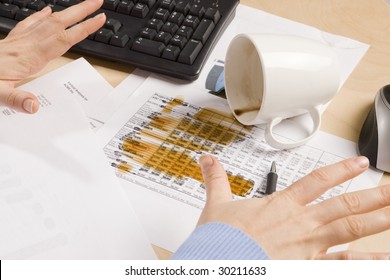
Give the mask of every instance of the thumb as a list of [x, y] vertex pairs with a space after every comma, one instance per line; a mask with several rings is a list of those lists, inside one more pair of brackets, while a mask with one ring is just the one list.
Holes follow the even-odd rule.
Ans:
[[0, 88], [0, 105], [8, 107], [17, 111], [27, 113], [36, 113], [39, 108], [39, 102], [37, 98], [32, 94], [28, 92], [13, 88], [6, 87], [4, 88]]
[[203, 177], [205, 184], [207, 197], [206, 202], [206, 206], [213, 206], [217, 204], [228, 202], [232, 200], [232, 197], [229, 180], [223, 167], [217, 159], [208, 155], [206, 155], [201, 157], [199, 162], [201, 167]]

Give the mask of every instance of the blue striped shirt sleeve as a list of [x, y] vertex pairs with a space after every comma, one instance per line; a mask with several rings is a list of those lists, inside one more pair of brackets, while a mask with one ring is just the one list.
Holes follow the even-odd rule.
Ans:
[[252, 238], [242, 231], [236, 228], [226, 224], [217, 222], [213, 222], [202, 225], [196, 228], [190, 236], [180, 247], [172, 257], [175, 260], [265, 260], [269, 258], [260, 246]]

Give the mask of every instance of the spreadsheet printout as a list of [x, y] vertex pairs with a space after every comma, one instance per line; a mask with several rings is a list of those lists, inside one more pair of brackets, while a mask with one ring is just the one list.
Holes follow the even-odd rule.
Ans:
[[[318, 134], [306, 145], [290, 150], [275, 150], [266, 144], [263, 136], [265, 127], [261, 125], [257, 126], [244, 126], [238, 123], [231, 114], [226, 100], [194, 87], [179, 86], [152, 75], [145, 81], [120, 109], [97, 133], [101, 139], [110, 164], [115, 170], [151, 240], [155, 244], [173, 251], [194, 227], [205, 202], [205, 191], [198, 162], [199, 157], [203, 154], [211, 154], [220, 160], [227, 172], [234, 198], [238, 199], [262, 197], [265, 189], [266, 176], [273, 160], [277, 162], [278, 181], [277, 190], [280, 191], [315, 169], [356, 155], [356, 143], [322, 132]], [[369, 169], [363, 175], [339, 185], [318, 198], [317, 202], [346, 192], [371, 187], [378, 183], [382, 173]], [[285, 136], [279, 135], [279, 137], [293, 136], [294, 130], [289, 130], [288, 121], [285, 125]], [[164, 234], [165, 229], [169, 234]]]

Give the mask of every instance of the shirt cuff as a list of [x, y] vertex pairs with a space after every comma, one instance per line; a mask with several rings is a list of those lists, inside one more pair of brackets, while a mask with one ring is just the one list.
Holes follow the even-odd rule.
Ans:
[[196, 228], [187, 240], [184, 242], [173, 256], [172, 259], [177, 260], [202, 260], [261, 260], [270, 259], [263, 250], [252, 238], [242, 231], [236, 228], [226, 224], [218, 222], [213, 222], [202, 225]]

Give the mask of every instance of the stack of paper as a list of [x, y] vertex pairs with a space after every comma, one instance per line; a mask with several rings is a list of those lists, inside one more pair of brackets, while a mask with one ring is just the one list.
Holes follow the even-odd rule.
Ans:
[[[38, 95], [42, 105], [40, 111], [34, 115], [15, 113], [0, 116], [0, 202], [0, 259], [154, 259], [155, 255], [136, 216], [106, 159], [98, 140], [88, 125], [86, 114], [88, 107], [99, 101], [110, 89], [106, 81], [84, 60], [78, 60], [22, 87]], [[89, 77], [85, 83], [81, 78], [78, 71], [82, 71], [84, 77]], [[11, 112], [4, 108], [3, 112]]]

